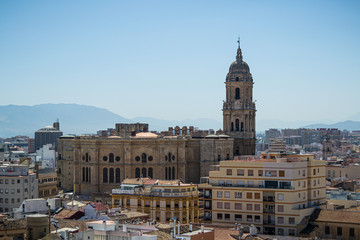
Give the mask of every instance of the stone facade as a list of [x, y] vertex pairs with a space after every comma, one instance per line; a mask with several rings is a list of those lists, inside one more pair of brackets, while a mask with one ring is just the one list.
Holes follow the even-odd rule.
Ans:
[[239, 45], [237, 52], [236, 61], [231, 64], [226, 79], [226, 100], [223, 104], [223, 128], [225, 133], [235, 139], [233, 150], [235, 155], [255, 155], [255, 141], [256, 137], [255, 130], [255, 115], [256, 109], [253, 100], [253, 81], [248, 64], [244, 62], [241, 50]]
[[166, 137], [150, 133], [139, 133], [132, 137], [124, 138], [117, 136], [104, 137], [94, 136], [66, 137], [60, 137], [59, 142], [58, 178], [59, 188], [66, 191], [75, 190], [75, 194], [87, 195], [110, 194], [111, 190], [119, 186], [122, 181], [127, 178], [134, 178], [147, 177], [166, 180], [181, 179], [189, 183], [198, 183], [201, 177], [207, 176], [211, 165], [216, 165], [219, 161], [233, 158], [233, 140], [227, 136], [223, 135], [210, 135], [204, 138], [193, 138], [190, 136], [170, 136]]

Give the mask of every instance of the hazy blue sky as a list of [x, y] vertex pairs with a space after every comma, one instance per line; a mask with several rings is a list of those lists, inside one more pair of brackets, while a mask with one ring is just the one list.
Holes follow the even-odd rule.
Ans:
[[241, 45], [245, 61], [249, 64], [254, 81], [254, 96], [257, 106], [257, 119], [308, 120], [316, 121], [326, 119], [333, 121], [343, 120], [359, 112], [360, 64], [360, 1], [189, 1], [40, 1], [25, 1], [1, 0], [0, 5], [0, 105], [31, 105], [45, 103], [76, 103], [102, 107], [128, 118], [142, 116], [167, 119], [210, 118], [222, 121], [222, 102], [225, 97], [225, 77], [231, 64], [235, 59], [238, 35], [241, 35]]

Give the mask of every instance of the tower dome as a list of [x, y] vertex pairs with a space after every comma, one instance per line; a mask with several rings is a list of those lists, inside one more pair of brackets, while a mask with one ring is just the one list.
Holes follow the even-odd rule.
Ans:
[[227, 82], [232, 81], [248, 81], [252, 82], [253, 81], [252, 76], [250, 72], [250, 69], [247, 63], [244, 61], [243, 60], [242, 52], [240, 46], [240, 41], [238, 41], [238, 46], [236, 58], [236, 62], [235, 60], [230, 66], [229, 71], [227, 75], [226, 80]]

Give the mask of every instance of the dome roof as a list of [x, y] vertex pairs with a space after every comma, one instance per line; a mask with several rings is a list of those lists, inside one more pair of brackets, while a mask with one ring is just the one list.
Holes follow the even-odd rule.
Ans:
[[235, 73], [246, 74], [250, 73], [250, 70], [248, 65], [245, 61], [241, 60], [235, 60], [231, 65], [229, 69], [229, 73]]
[[35, 132], [61, 132], [61, 131], [51, 126], [47, 126], [45, 127], [40, 129]]

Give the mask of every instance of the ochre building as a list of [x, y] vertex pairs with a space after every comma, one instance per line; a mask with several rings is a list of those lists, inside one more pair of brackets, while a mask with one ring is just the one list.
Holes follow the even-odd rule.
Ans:
[[175, 217], [182, 223], [198, 222], [199, 218], [199, 201], [197, 185], [195, 184], [186, 184], [179, 180], [160, 180], [145, 178], [138, 178], [134, 179], [125, 179], [122, 183], [120, 188], [112, 190], [112, 206], [131, 211], [142, 212], [149, 214], [151, 219], [155, 220], [162, 223], [167, 223]]

